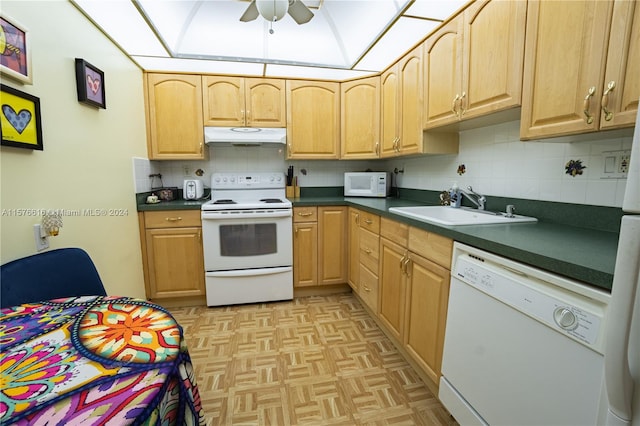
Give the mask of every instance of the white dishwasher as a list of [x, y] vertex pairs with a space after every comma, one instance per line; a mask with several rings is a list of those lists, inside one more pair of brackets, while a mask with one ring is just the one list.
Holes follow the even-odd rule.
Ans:
[[603, 397], [603, 341], [607, 309], [610, 293], [455, 242], [454, 249], [439, 398], [461, 425], [570, 425], [583, 426], [601, 424], [603, 414], [599, 409]]

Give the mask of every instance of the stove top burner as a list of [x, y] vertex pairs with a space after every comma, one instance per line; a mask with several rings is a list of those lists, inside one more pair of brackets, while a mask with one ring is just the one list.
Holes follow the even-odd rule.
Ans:
[[282, 203], [284, 202], [280, 199], [276, 198], [264, 198], [266, 199], [262, 199], [258, 200], [261, 202], [268, 203]]
[[221, 199], [213, 202], [213, 204], [235, 204], [237, 203], [233, 200], [229, 199]]

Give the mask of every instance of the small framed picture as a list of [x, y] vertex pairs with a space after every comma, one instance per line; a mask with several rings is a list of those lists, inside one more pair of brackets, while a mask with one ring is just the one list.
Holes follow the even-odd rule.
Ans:
[[93, 106], [106, 109], [105, 91], [104, 74], [101, 70], [82, 59], [76, 57], [75, 62], [76, 76], [78, 101]]
[[39, 150], [43, 150], [43, 145], [40, 112], [40, 103], [39, 98], [20, 91], [8, 86], [0, 85], [0, 111], [1, 145]]
[[11, 78], [23, 83], [28, 84], [32, 84], [31, 53], [31, 47], [29, 44], [29, 33], [27, 29], [11, 18], [3, 14], [0, 14], [0, 74]]

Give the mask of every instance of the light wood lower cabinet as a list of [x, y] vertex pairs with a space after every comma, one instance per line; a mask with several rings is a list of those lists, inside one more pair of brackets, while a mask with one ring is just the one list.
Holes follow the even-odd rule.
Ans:
[[143, 212], [139, 213], [145, 278], [146, 296], [150, 299], [179, 298], [184, 297], [205, 296], [203, 251], [202, 246], [202, 231], [200, 215], [200, 211], [176, 210], [174, 211], [163, 211]]
[[376, 316], [379, 308], [379, 284], [378, 280], [380, 216], [354, 208], [349, 208], [349, 282], [351, 288]]
[[453, 243], [450, 239], [390, 220], [382, 218], [380, 228], [379, 295], [379, 308], [378, 319], [397, 344], [402, 347], [429, 380], [431, 389], [437, 389], [441, 373], [441, 366], [449, 291], [450, 265]]
[[330, 206], [326, 207], [294, 207], [293, 230], [294, 274], [294, 287], [304, 287], [347, 283], [347, 207], [337, 207]]

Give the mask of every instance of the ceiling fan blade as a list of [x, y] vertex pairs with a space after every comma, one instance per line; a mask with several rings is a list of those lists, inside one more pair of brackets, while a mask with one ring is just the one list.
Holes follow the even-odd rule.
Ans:
[[289, 0], [289, 4], [288, 13], [297, 24], [303, 24], [309, 22], [313, 18], [314, 14], [303, 4], [301, 0]]
[[258, 18], [259, 14], [258, 8], [257, 8], [255, 0], [252, 0], [251, 3], [242, 16], [241, 15], [240, 21], [245, 22], [253, 21], [254, 20]]

